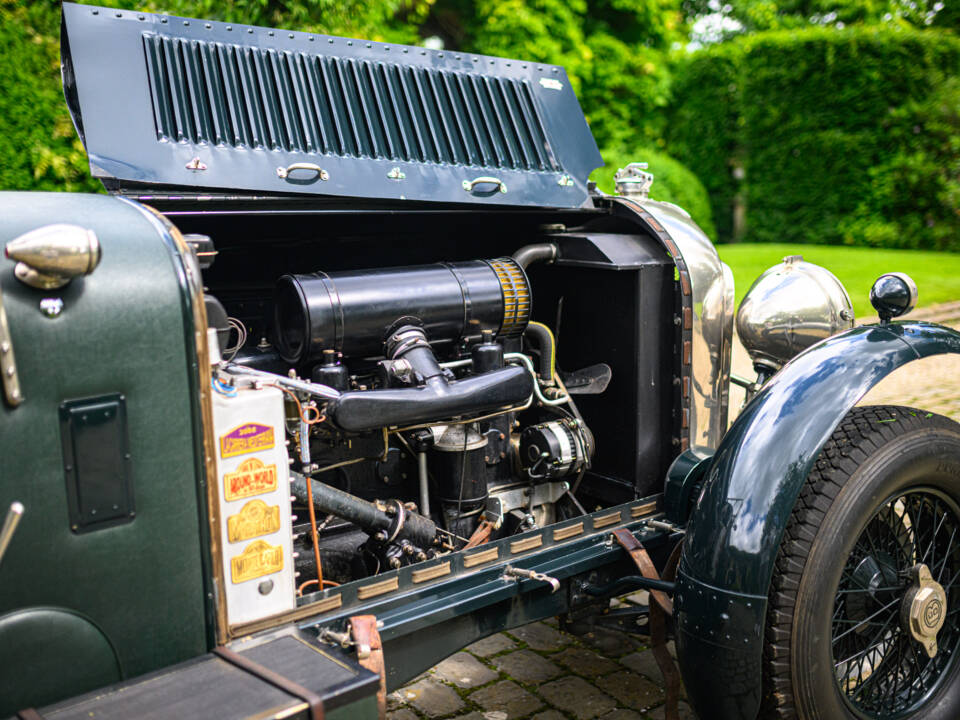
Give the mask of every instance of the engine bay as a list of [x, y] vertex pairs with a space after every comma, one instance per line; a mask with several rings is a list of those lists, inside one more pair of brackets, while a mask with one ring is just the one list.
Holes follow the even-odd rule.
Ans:
[[[407, 253], [421, 262], [394, 264], [391, 252], [374, 268], [363, 253], [342, 253], [357, 240], [340, 239], [325, 251], [310, 241], [287, 239], [267, 252], [250, 242], [224, 243], [219, 233], [185, 235], [202, 260], [209, 327], [216, 332], [220, 361], [214, 368], [214, 394], [229, 398], [245, 388], [273, 387], [282, 390], [293, 519], [291, 529], [297, 603], [308, 603], [318, 591], [539, 528], [658, 492], [665, 468], [677, 451], [676, 385], [672, 380], [679, 342], [669, 314], [676, 312], [677, 296], [671, 260], [650, 237], [625, 233], [608, 220], [571, 229], [559, 224], [539, 224], [522, 245], [507, 237], [488, 243], [460, 242], [446, 255], [438, 244]], [[180, 227], [192, 231], [190, 220], [175, 218]], [[488, 245], [501, 252], [473, 252]]]

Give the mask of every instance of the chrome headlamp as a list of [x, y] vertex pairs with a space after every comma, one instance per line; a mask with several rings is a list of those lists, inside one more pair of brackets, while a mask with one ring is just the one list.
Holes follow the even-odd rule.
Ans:
[[736, 321], [738, 335], [756, 366], [775, 371], [799, 353], [821, 340], [853, 326], [854, 315], [849, 295], [838, 279], [825, 268], [803, 261], [802, 255], [784, 257], [783, 262], [767, 270], [754, 282], [740, 306]]

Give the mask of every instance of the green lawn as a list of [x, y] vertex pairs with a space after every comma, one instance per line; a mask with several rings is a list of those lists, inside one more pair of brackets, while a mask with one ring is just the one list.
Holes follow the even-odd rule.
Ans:
[[754, 281], [763, 271], [780, 261], [785, 255], [800, 254], [808, 261], [826, 267], [840, 279], [850, 294], [857, 318], [876, 315], [869, 302], [869, 291], [875, 279], [884, 273], [894, 271], [905, 272], [913, 278], [919, 289], [919, 306], [960, 300], [960, 254], [926, 251], [894, 250], [854, 247], [778, 244], [734, 244], [717, 246], [721, 259], [730, 266], [734, 273], [737, 305]]

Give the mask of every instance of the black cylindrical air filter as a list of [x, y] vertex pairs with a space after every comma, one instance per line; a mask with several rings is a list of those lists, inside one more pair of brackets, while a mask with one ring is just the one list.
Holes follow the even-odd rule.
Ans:
[[421, 326], [431, 344], [440, 344], [481, 337], [483, 330], [490, 330], [500, 337], [514, 337], [525, 329], [531, 309], [529, 284], [522, 268], [510, 258], [429, 265], [282, 276], [276, 288], [275, 316], [278, 350], [285, 361], [300, 364], [319, 357], [324, 349], [335, 350], [349, 357], [381, 356], [386, 335], [401, 324], [415, 324]]

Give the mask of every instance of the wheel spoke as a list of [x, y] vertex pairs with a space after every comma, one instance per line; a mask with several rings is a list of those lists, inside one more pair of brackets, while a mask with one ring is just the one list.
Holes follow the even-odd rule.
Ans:
[[[940, 528], [947, 517], [946, 513], [944, 513], [939, 523], [931, 534], [930, 541], [924, 553], [921, 563], [927, 563], [927, 558], [931, 553], [935, 545], [935, 540]], [[936, 510], [934, 510], [934, 517], [936, 517]], [[935, 508], [938, 506], [939, 502], [937, 501]], [[932, 565], [932, 558], [931, 563]]]
[[937, 582], [940, 582], [944, 570], [948, 561], [955, 551], [953, 543], [955, 537], [958, 529], [956, 526], [950, 536], [946, 544], [947, 550], [946, 554], [941, 562], [940, 569], [937, 576]]
[[[867, 654], [877, 649], [883, 640], [882, 637], [879, 641], [875, 641], [866, 648], [858, 652], [854, 655], [835, 663], [835, 668], [842, 664], [847, 663], [865, 654]], [[883, 633], [889, 625], [890, 619], [881, 627], [880, 633]]]
[[921, 563], [926, 565], [937, 582], [947, 579], [943, 586], [951, 599], [960, 592], [955, 588], [960, 582], [960, 545], [954, 544], [960, 537], [960, 509], [936, 490], [913, 489], [884, 503], [862, 529], [842, 570], [831, 620], [832, 636], [833, 672], [846, 701], [866, 715], [890, 717], [910, 714], [931, 696], [960, 647], [959, 603], [954, 599], [945, 615], [946, 622], [938, 637], [939, 653], [929, 659], [901, 622], [900, 605], [909, 586], [914, 582], [912, 570]]
[[945, 584], [943, 584], [944, 589], [946, 590], [954, 585], [955, 581], [960, 577], [960, 568], [949, 581]]
[[869, 593], [874, 593], [892, 591], [899, 591], [904, 589], [904, 586], [894, 586], [874, 588], [862, 588], [838, 590], [837, 593], [842, 594]]
[[[901, 600], [899, 598], [889, 602], [864, 620], [860, 624], [873, 618], [886, 610]], [[833, 641], [835, 643], [840, 639], [856, 629], [856, 625], [855, 627], [845, 631], [841, 635], [834, 638]]]

